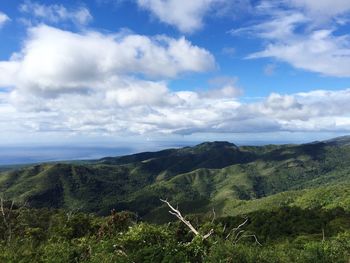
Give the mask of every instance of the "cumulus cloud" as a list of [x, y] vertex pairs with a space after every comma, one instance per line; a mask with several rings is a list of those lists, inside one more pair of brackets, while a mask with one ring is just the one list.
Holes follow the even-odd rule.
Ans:
[[268, 116], [279, 124], [280, 130], [291, 131], [349, 131], [350, 129], [349, 123], [350, 117], [349, 113], [350, 107], [348, 107], [346, 102], [350, 97], [350, 89], [335, 91], [320, 90], [303, 93], [299, 93], [288, 95], [283, 95], [274, 93], [269, 96], [263, 101], [259, 103], [255, 103], [247, 106], [247, 112], [260, 112], [261, 115]]
[[204, 22], [203, 21], [207, 13], [211, 12], [217, 15], [224, 15], [228, 13], [233, 14], [234, 12], [233, 5], [237, 10], [241, 6], [248, 4], [247, 1], [241, 0], [193, 0], [189, 1], [183, 0], [137, 0], [137, 4], [142, 8], [148, 10], [158, 18], [162, 22], [177, 27], [180, 31], [188, 33], [194, 32], [202, 27]]
[[[189, 72], [195, 73], [210, 70], [215, 67], [215, 60], [208, 51], [192, 44], [183, 37], [176, 39], [163, 36], [150, 37], [124, 32], [113, 34], [103, 34], [93, 31], [86, 31], [82, 33], [75, 33], [42, 25], [28, 29], [28, 36], [19, 52], [13, 54], [8, 61], [0, 61], [0, 86], [8, 89], [2, 97], [1, 110], [12, 113], [12, 121], [17, 123], [11, 127], [21, 126], [23, 130], [44, 131], [97, 132], [118, 133], [170, 132], [198, 123], [205, 125], [205, 118], [215, 119], [219, 113], [212, 112], [211, 96], [194, 92], [171, 92], [167, 85], [167, 81]], [[225, 88], [223, 92], [227, 96], [232, 95], [231, 89]], [[199, 121], [194, 115], [203, 115], [203, 120]]]
[[[19, 9], [22, 13], [27, 14], [38, 20], [40, 22], [48, 22], [56, 24], [63, 22], [72, 22], [78, 25], [85, 25], [92, 21], [93, 18], [89, 10], [85, 7], [81, 7], [74, 9], [68, 9], [64, 6], [60, 4], [47, 5], [36, 2], [29, 1], [25, 1], [24, 3], [20, 5]], [[25, 21], [31, 21], [30, 19]]]
[[18, 89], [25, 90], [47, 96], [54, 96], [59, 93], [86, 92], [94, 88], [105, 87], [113, 83], [122, 76], [140, 74], [146, 77], [172, 78], [187, 72], [201, 72], [209, 70], [215, 67], [215, 61], [213, 57], [207, 50], [193, 45], [184, 38], [175, 39], [163, 36], [150, 37], [133, 34], [102, 34], [97, 32], [89, 31], [83, 34], [70, 32], [47, 26], [43, 25], [29, 29], [28, 37], [21, 51], [13, 55], [10, 61], [0, 61], [0, 68], [7, 73], [0, 76], [0, 85], [15, 85]]
[[7, 22], [11, 19], [5, 14], [6, 13], [1, 12], [0, 13], [0, 28]]
[[111, 134], [115, 135], [142, 134], [184, 134], [213, 132], [220, 133], [295, 131], [350, 131], [350, 90], [331, 91], [323, 90], [304, 93], [288, 94], [273, 93], [257, 102], [247, 102], [244, 98], [235, 78], [223, 76], [209, 80], [210, 89], [197, 91], [189, 90], [172, 91], [168, 86], [169, 81], [184, 74], [206, 71], [215, 68], [215, 60], [207, 50], [194, 45], [185, 38], [171, 38], [163, 36], [150, 37], [126, 32], [107, 34], [91, 31], [76, 33], [42, 25], [29, 29], [27, 38], [23, 43], [22, 49], [12, 55], [8, 61], [0, 61], [0, 87], [5, 87], [7, 91], [0, 93], [0, 129], [4, 132], [56, 132], [82, 134]]
[[[350, 132], [350, 108], [346, 102], [350, 99], [350, 89], [345, 90], [335, 91], [320, 90], [304, 93], [289, 94], [285, 95], [283, 94], [273, 93], [260, 101], [252, 103], [247, 103], [237, 100], [226, 100], [215, 98], [206, 101], [205, 107], [199, 107], [203, 112], [199, 117], [195, 114], [198, 109], [198, 104], [193, 103], [191, 107], [186, 109], [187, 114], [192, 113], [192, 121], [185, 126], [180, 124], [173, 133], [187, 134], [205, 132], [212, 132], [233, 133], [248, 132], [252, 133], [284, 131], [295, 132], [329, 132]], [[207, 109], [211, 109], [205, 114], [209, 115], [203, 115]], [[197, 101], [192, 96], [192, 101]]]
[[236, 78], [225, 76], [219, 76], [221, 77], [216, 77], [209, 80], [208, 82], [211, 87], [212, 88], [205, 92], [203, 92], [204, 96], [212, 98], [235, 98], [240, 96], [244, 93], [242, 89], [237, 86], [238, 78]]
[[124, 79], [115, 84], [119, 86], [115, 86], [106, 92], [106, 103], [110, 105], [115, 105], [121, 107], [128, 107], [142, 105], [158, 106], [167, 105], [175, 105], [181, 101], [175, 94], [171, 94], [168, 89], [166, 84], [162, 82], [148, 81], [143, 81], [132, 79]]
[[[187, 134], [198, 132], [221, 132], [225, 133], [250, 132], [256, 133], [263, 132], [289, 131], [293, 132], [300, 131], [350, 131], [350, 117], [348, 113], [350, 108], [345, 106], [350, 98], [350, 90], [332, 91], [321, 90], [305, 93], [301, 93], [286, 95], [274, 93], [259, 102], [251, 103], [245, 103], [236, 99], [212, 98], [203, 99], [194, 94], [190, 95], [186, 94], [187, 98], [191, 98], [176, 111], [167, 110], [164, 116], [157, 116], [163, 121], [156, 124], [162, 127], [167, 123], [167, 128], [174, 133]], [[186, 116], [182, 120], [181, 116]], [[175, 127], [170, 125], [175, 123]]]
[[[9, 129], [40, 132], [51, 131], [60, 131], [84, 134], [99, 133], [124, 135], [129, 134], [186, 134], [211, 132], [216, 133], [265, 132], [288, 131], [294, 132], [299, 131], [350, 131], [350, 108], [346, 106], [350, 98], [350, 90], [334, 91], [327, 91], [323, 90], [311, 92], [286, 95], [274, 93], [261, 101], [253, 103], [243, 103], [236, 99], [205, 97], [196, 92], [190, 91], [171, 92], [159, 83], [155, 90], [145, 90], [139, 87], [129, 90], [121, 90], [111, 91], [112, 94], [97, 92], [93, 94], [64, 94], [58, 97], [49, 99], [25, 97], [30, 100], [15, 103], [11, 99], [4, 96], [0, 106], [0, 119], [8, 124], [3, 128], [4, 132]], [[41, 109], [24, 107], [32, 104], [41, 105]]]
[[[273, 93], [258, 102], [248, 103], [235, 98], [225, 96], [207, 96], [201, 92], [187, 91], [170, 91], [164, 82], [146, 81], [131, 79], [123, 81], [123, 85], [119, 88], [103, 90], [96, 90], [92, 93], [78, 93], [70, 94], [64, 93], [54, 98], [45, 98], [36, 96], [32, 94], [24, 94], [19, 90], [15, 90], [8, 94], [3, 94], [0, 100], [0, 119], [9, 125], [2, 127], [3, 131], [11, 129], [37, 133], [50, 131], [80, 134], [112, 134], [119, 135], [142, 134], [148, 135], [163, 134], [179, 134], [183, 135], [195, 133], [235, 133], [248, 132], [252, 133], [284, 131], [297, 132], [321, 131], [350, 132], [350, 107], [348, 103], [350, 99], [350, 90], [331, 91], [321, 90], [304, 93], [288, 94]], [[114, 85], [119, 85], [121, 81], [117, 81]]]

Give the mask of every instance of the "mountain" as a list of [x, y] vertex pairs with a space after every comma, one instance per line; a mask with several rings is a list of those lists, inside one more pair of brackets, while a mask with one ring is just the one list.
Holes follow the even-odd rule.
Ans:
[[119, 157], [108, 157], [93, 161], [65, 163], [48, 163], [19, 168], [0, 172], [0, 190], [7, 198], [27, 202], [30, 206], [62, 208], [108, 214], [111, 209], [133, 211], [146, 220], [163, 222], [169, 218], [166, 207], [158, 200], [165, 197], [170, 201], [178, 204], [182, 211], [189, 213], [201, 213], [210, 212], [214, 207], [217, 215], [235, 215], [255, 211], [262, 208], [269, 209], [285, 205], [289, 206], [331, 208], [339, 206], [350, 211], [350, 175], [350, 137], [343, 137], [327, 141], [296, 145], [238, 146], [228, 142], [206, 142], [193, 147], [186, 147], [178, 149], [169, 149], [157, 152], [148, 152]]
[[341, 146], [349, 146], [350, 144], [350, 136], [343, 136], [335, 138], [325, 141], [325, 143], [330, 144]]

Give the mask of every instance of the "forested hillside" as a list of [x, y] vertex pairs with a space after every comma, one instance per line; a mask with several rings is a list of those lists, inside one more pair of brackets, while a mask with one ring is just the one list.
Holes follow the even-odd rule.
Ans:
[[[350, 256], [350, 138], [344, 137], [327, 141], [298, 145], [237, 146], [227, 142], [209, 142], [190, 147], [116, 157], [107, 157], [99, 160], [57, 163], [49, 163], [20, 167], [4, 167], [0, 175], [0, 234], [0, 262], [252, 262], [348, 262]], [[176, 217], [164, 200], [180, 212], [180, 216]]]
[[48, 163], [2, 172], [0, 176], [0, 191], [9, 199], [13, 199], [19, 202], [26, 202], [32, 207], [64, 208], [107, 215], [111, 209], [131, 211], [148, 220], [162, 221], [165, 207], [158, 199], [163, 198], [178, 204], [188, 213], [194, 213], [215, 210], [218, 215], [234, 215], [263, 208], [277, 207], [281, 205], [297, 206], [303, 208], [310, 206], [315, 207], [333, 208], [337, 205], [349, 211], [349, 195], [350, 147], [348, 137], [335, 140], [298, 145], [237, 146], [227, 142], [217, 142], [205, 143], [192, 147], [144, 153], [120, 157], [109, 157], [94, 161], [74, 163]]

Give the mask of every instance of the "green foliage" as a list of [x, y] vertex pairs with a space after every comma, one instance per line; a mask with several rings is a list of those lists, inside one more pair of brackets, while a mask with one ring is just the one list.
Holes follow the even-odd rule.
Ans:
[[[350, 215], [342, 209], [326, 210], [302, 210], [298, 208], [283, 208], [271, 211], [261, 211], [247, 215], [249, 220], [241, 229], [245, 235], [255, 234], [262, 245], [257, 244], [254, 238], [249, 237], [240, 239], [238, 243], [233, 242], [235, 238], [227, 236], [236, 227], [243, 222], [244, 218], [240, 216], [214, 219], [198, 216], [190, 216], [186, 218], [202, 233], [207, 233], [210, 229], [214, 229], [213, 235], [204, 240], [198, 236], [194, 236], [182, 222], [176, 222], [163, 225], [156, 225], [143, 222], [136, 223], [134, 214], [127, 212], [117, 213], [113, 210], [111, 215], [106, 217], [99, 217], [78, 212], [73, 213], [61, 210], [35, 209], [27, 208], [21, 209], [17, 208], [13, 210], [13, 239], [9, 243], [4, 236], [0, 241], [0, 262], [133, 262], [263, 262], [326, 262], [347, 263], [350, 258]], [[326, 235], [322, 236], [322, 227]], [[4, 227], [2, 222], [0, 227]]]
[[350, 212], [350, 183], [348, 175], [350, 171], [350, 148], [342, 139], [340, 142], [318, 143], [299, 145], [272, 145], [256, 147], [238, 147], [232, 144], [223, 142], [204, 143], [197, 146], [166, 150], [153, 153], [142, 153], [123, 157], [107, 158], [91, 162], [42, 164], [0, 172], [0, 189], [6, 197], [26, 202], [33, 207], [63, 208], [107, 215], [111, 209], [133, 211], [140, 217], [151, 222], [165, 223], [171, 219], [159, 198], [165, 198], [174, 203], [178, 203], [180, 208], [186, 213], [203, 213], [214, 208], [218, 216], [238, 215], [263, 209], [276, 208], [287, 205], [308, 208], [324, 207], [328, 210], [339, 206]]
[[[200, 262], [350, 262], [350, 150], [348, 138], [327, 142], [298, 145], [272, 145], [257, 147], [240, 147], [224, 142], [203, 143], [197, 146], [112, 158], [105, 158], [97, 161], [74, 163], [54, 163], [8, 169], [0, 171], [0, 192], [8, 198], [13, 198], [17, 202], [6, 222], [0, 215], [0, 262]], [[173, 205], [177, 204], [180, 210], [202, 235], [213, 229], [214, 233], [207, 239], [196, 237], [184, 224], [168, 213], [168, 209], [159, 198], [167, 198]], [[10, 212], [11, 202], [6, 202], [4, 213]], [[247, 223], [238, 231], [233, 230], [247, 219]], [[27, 202], [29, 207], [22, 207], [22, 202]], [[252, 235], [257, 237], [262, 246], [257, 243]]]
[[100, 238], [110, 237], [118, 233], [124, 232], [130, 227], [136, 223], [137, 218], [136, 214], [127, 211], [123, 211], [118, 213], [114, 210], [111, 211], [111, 216], [110, 216], [106, 218], [106, 222], [101, 225], [98, 231], [98, 234]]

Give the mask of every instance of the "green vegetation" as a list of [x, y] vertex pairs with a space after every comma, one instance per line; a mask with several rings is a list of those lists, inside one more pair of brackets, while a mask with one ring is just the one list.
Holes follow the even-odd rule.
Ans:
[[21, 168], [0, 173], [0, 190], [6, 198], [28, 203], [32, 207], [40, 208], [45, 207], [92, 212], [102, 215], [107, 215], [111, 209], [133, 211], [146, 221], [163, 223], [169, 221], [166, 208], [158, 199], [167, 199], [182, 206], [185, 213], [201, 213], [215, 209], [218, 216], [236, 215], [262, 209], [276, 208], [287, 205], [304, 208], [313, 207], [333, 208], [340, 206], [349, 212], [349, 200], [350, 147], [347, 139], [342, 139], [299, 145], [270, 145], [258, 147], [252, 146], [238, 147], [233, 144], [225, 142], [203, 143], [194, 147], [167, 150], [151, 153], [143, 153], [120, 157], [111, 157], [89, 162], [71, 163], [48, 163]]
[[[282, 208], [271, 211], [263, 211], [247, 214], [248, 222], [237, 231], [233, 230], [246, 219], [242, 217], [225, 217], [214, 219], [202, 216], [193, 216], [187, 217], [201, 233], [207, 233], [209, 229], [214, 229], [213, 234], [205, 240], [199, 237], [195, 237], [181, 221], [160, 225], [138, 222], [135, 214], [128, 212], [117, 213], [113, 210], [111, 216], [103, 217], [79, 212], [73, 213], [61, 210], [47, 209], [33, 209], [17, 207], [10, 212], [9, 202], [5, 209], [5, 214], [10, 214], [6, 224], [0, 218], [0, 262], [183, 262], [344, 262], [348, 262], [350, 255], [350, 214], [341, 209], [334, 209], [326, 211], [316, 209]], [[9, 236], [8, 225], [11, 225], [11, 240]], [[256, 242], [252, 235], [258, 237], [259, 243]]]
[[[50, 163], [21, 167], [14, 169], [5, 168], [0, 171], [0, 195], [18, 204], [9, 218], [10, 224], [0, 217], [1, 251], [0, 262], [197, 262], [348, 262], [350, 247], [350, 141], [348, 136], [328, 141], [297, 145], [238, 146], [225, 142], [203, 143], [194, 147], [143, 153], [120, 157], [110, 157], [88, 162]], [[202, 234], [214, 228], [214, 234], [205, 240], [194, 236], [184, 224], [176, 221], [160, 198], [166, 199], [177, 205]], [[227, 237], [228, 233], [246, 219], [250, 219], [236, 238], [243, 234], [249, 237], [235, 241], [234, 235]], [[6, 202], [4, 210], [9, 211], [12, 204]], [[257, 237], [262, 246], [258, 245], [252, 235]], [[118, 213], [114, 211], [131, 211]]]

